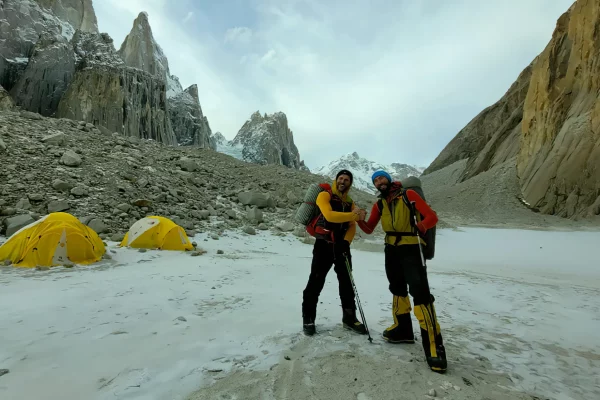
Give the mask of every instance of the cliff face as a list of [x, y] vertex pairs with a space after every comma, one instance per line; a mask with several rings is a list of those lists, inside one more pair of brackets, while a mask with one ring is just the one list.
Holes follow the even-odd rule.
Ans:
[[55, 16], [71, 25], [73, 29], [87, 32], [98, 33], [97, 21], [91, 0], [35, 0], [40, 6], [52, 12]]
[[32, 0], [2, 0], [0, 8], [0, 83], [8, 92], [12, 89], [25, 69], [37, 43], [41, 36], [45, 38], [59, 36], [63, 36], [67, 41], [71, 39], [74, 33], [74, 28], [67, 22], [61, 20]]
[[[66, 20], [61, 20], [48, 9], [40, 6], [40, 4], [51, 3], [51, 0], [46, 1], [42, 0], [37, 1], [31, 0], [3, 0], [0, 9], [0, 55], [6, 59], [12, 59], [16, 57], [29, 57], [34, 46], [38, 40], [39, 34], [46, 33], [57, 35], [63, 35], [66, 39], [70, 39], [73, 35], [76, 28]], [[91, 0], [89, 0], [89, 5], [91, 8]], [[93, 18], [95, 21], [95, 14]]]
[[600, 0], [576, 1], [576, 3], [559, 20], [551, 41], [536, 61], [525, 105], [517, 168], [524, 197], [533, 206], [545, 213], [553, 213], [566, 216], [600, 214]]
[[217, 143], [213, 135], [207, 119], [203, 114], [199, 101], [197, 85], [192, 85], [184, 91], [171, 98], [168, 99], [169, 113], [171, 124], [178, 144], [189, 146], [198, 146], [202, 148], [209, 148], [216, 150]]
[[600, 214], [600, 104], [599, 100], [600, 80], [600, 0], [576, 2], [558, 21], [551, 40], [544, 50], [520, 75], [517, 80], [498, 102], [484, 110], [463, 129], [456, 136], [425, 171], [424, 176], [460, 160], [468, 159], [466, 167], [457, 182], [464, 182], [508, 160], [516, 159], [515, 173], [518, 177], [523, 199], [534, 209], [543, 213], [569, 217], [582, 217]]
[[164, 79], [158, 79], [141, 70], [126, 67], [112, 46], [112, 39], [107, 35], [78, 32], [73, 40], [78, 63], [78, 67], [72, 82], [60, 102], [56, 116], [84, 121], [103, 126], [112, 131], [135, 137], [154, 140], [171, 145], [176, 143], [167, 113], [166, 104], [166, 85]]
[[178, 78], [170, 73], [168, 60], [162, 49], [155, 39], [146, 12], [141, 12], [134, 22], [131, 30], [120, 47], [118, 53], [126, 65], [146, 72], [158, 81], [164, 81], [166, 86], [167, 106], [167, 112], [173, 132], [175, 142], [181, 145], [216, 149], [216, 143], [212, 137], [211, 129], [207, 118], [203, 114], [200, 104], [197, 85], [193, 85], [184, 91], [181, 86]]
[[162, 49], [154, 38], [147, 13], [141, 12], [133, 23], [131, 31], [126, 37], [118, 52], [119, 55], [128, 66], [142, 70], [158, 78], [166, 80], [168, 98], [175, 96], [183, 92], [183, 90], [178, 77], [171, 75], [168, 60]]
[[63, 36], [43, 34], [35, 46], [31, 57], [25, 69], [20, 75], [16, 83], [9, 92], [17, 104], [30, 111], [36, 112], [45, 116], [50, 116], [55, 113], [61, 98], [71, 81], [75, 72], [75, 58], [72, 46]]
[[126, 37], [118, 52], [126, 65], [143, 70], [154, 76], [166, 77], [169, 68], [167, 59], [159, 45], [155, 42], [148, 19], [148, 15], [144, 12], [141, 12], [134, 22], [131, 31]]
[[242, 127], [231, 143], [232, 146], [242, 146], [242, 155], [244, 160], [249, 162], [261, 164], [277, 164], [286, 166], [297, 169], [306, 169], [300, 158], [298, 150], [293, 141], [293, 134], [288, 125], [288, 121], [286, 116], [283, 112], [279, 112], [269, 115], [265, 114], [263, 117], [257, 110], [251, 117]]

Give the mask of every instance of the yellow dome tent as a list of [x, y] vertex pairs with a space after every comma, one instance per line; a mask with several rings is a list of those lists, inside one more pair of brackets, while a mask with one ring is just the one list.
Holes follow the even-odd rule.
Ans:
[[0, 248], [0, 261], [9, 260], [16, 267], [32, 268], [38, 266], [47, 267], [63, 265], [67, 263], [80, 264], [90, 264], [101, 260], [106, 250], [104, 244], [95, 231], [82, 223], [74, 215], [58, 212], [47, 215], [15, 232]]
[[135, 222], [131, 227], [120, 244], [121, 247], [125, 247], [169, 250], [193, 250], [193, 246], [183, 228], [167, 218], [158, 216], [148, 216]]

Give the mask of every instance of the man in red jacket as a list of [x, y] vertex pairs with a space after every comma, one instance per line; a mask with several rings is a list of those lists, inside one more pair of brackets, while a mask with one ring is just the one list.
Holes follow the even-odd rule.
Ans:
[[[368, 221], [358, 221], [359, 228], [370, 235], [380, 221], [385, 234], [385, 267], [390, 290], [393, 295], [393, 312], [394, 324], [386, 329], [383, 334], [384, 339], [391, 343], [415, 343], [410, 313], [411, 309], [408, 293], [413, 297], [415, 315], [419, 321], [423, 346], [428, 364], [433, 371], [444, 372], [447, 367], [446, 355], [440, 328], [433, 303], [434, 298], [430, 291], [426, 270], [419, 246], [419, 239], [422, 247], [427, 245], [421, 235], [436, 225], [438, 219], [436, 214], [415, 190], [405, 190], [400, 182], [394, 181], [386, 171], [376, 171], [371, 179], [380, 193], [378, 202], [373, 205]], [[414, 203], [416, 210], [417, 222], [415, 227], [410, 210]]]

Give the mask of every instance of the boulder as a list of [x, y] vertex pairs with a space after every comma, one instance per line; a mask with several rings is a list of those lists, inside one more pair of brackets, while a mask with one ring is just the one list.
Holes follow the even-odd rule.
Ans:
[[22, 228], [36, 221], [28, 214], [15, 215], [17, 216], [7, 218], [4, 222], [5, 230], [5, 236], [9, 237]]
[[289, 221], [283, 221], [276, 225], [276, 228], [284, 232], [290, 232], [294, 231], [295, 227], [293, 223]]
[[48, 203], [47, 208], [48, 213], [66, 211], [70, 209], [70, 207], [69, 203], [65, 200], [53, 200]]
[[82, 163], [82, 158], [76, 153], [71, 150], [67, 150], [63, 155], [61, 159], [61, 163], [64, 165], [72, 167], [77, 167], [81, 165]]
[[197, 163], [191, 159], [187, 158], [181, 158], [178, 163], [181, 169], [185, 171], [192, 172], [199, 170], [199, 167]]
[[97, 233], [100, 234], [108, 232], [108, 228], [106, 224], [100, 219], [96, 218], [92, 218], [87, 224], [89, 227]]
[[64, 133], [62, 132], [53, 131], [49, 131], [49, 135], [44, 137], [42, 140], [43, 143], [48, 145], [57, 146], [61, 146], [65, 144], [66, 144], [66, 137]]
[[263, 213], [259, 208], [255, 207], [247, 211], [247, 219], [254, 222], [258, 223], [263, 222]]
[[241, 204], [246, 205], [251, 205], [255, 206], [259, 208], [263, 208], [268, 207], [269, 204], [267, 196], [265, 194], [258, 192], [240, 192], [238, 195], [238, 199]]

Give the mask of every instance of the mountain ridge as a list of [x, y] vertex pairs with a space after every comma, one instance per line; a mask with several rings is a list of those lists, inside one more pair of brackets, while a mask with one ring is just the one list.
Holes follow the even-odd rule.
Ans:
[[353, 173], [354, 181], [352, 186], [375, 195], [377, 191], [371, 181], [372, 173], [378, 170], [384, 170], [390, 174], [392, 178], [400, 181], [409, 176], [415, 176], [419, 177], [422, 173], [424, 168], [401, 163], [384, 164], [375, 162], [362, 157], [356, 152], [343, 154], [340, 158], [331, 161], [325, 165], [313, 170], [313, 173], [333, 179], [339, 170], [346, 169]]

